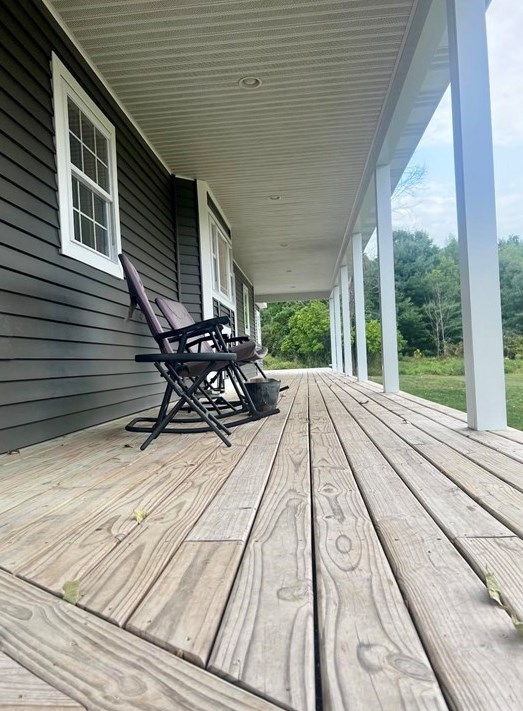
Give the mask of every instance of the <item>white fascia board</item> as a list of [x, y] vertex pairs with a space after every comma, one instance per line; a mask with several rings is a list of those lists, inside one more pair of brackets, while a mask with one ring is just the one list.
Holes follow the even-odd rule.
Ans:
[[91, 60], [88, 55], [64, 21], [53, 5], [50, 0], [42, 0], [43, 4], [76, 49], [83, 59], [128, 120], [151, 151], [169, 174], [173, 172], [160, 155], [127, 110], [96, 66]]
[[293, 301], [320, 300], [327, 299], [330, 297], [330, 292], [326, 291], [316, 292], [298, 292], [292, 291], [292, 292], [269, 294], [257, 294], [257, 300], [270, 303], [272, 302]]

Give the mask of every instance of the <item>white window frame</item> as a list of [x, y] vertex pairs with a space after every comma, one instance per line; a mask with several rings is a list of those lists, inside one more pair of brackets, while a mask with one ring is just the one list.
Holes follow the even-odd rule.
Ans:
[[250, 290], [246, 284], [242, 284], [242, 302], [244, 323], [244, 327], [245, 335], [251, 335], [250, 297]]
[[[61, 245], [61, 253], [118, 278], [123, 278], [123, 271], [117, 256], [121, 251], [121, 243], [117, 181], [116, 144], [115, 127], [100, 110], [57, 56], [53, 52], [52, 60], [54, 111]], [[105, 191], [87, 176], [72, 166], [69, 141], [68, 96], [104, 136], [108, 142], [109, 193]], [[108, 205], [108, 236], [110, 247], [110, 257], [74, 239], [73, 199], [71, 182], [73, 175], [81, 178], [87, 187], [101, 196]]]
[[[234, 310], [235, 291], [232, 246], [232, 242], [210, 210], [208, 216], [209, 225], [211, 269], [212, 279], [212, 289], [213, 297], [228, 307]], [[219, 252], [219, 242], [214, 243], [212, 226], [215, 228], [216, 239], [221, 241], [225, 246], [227, 250], [227, 274], [226, 278], [228, 286], [229, 294], [225, 294], [221, 288]]]

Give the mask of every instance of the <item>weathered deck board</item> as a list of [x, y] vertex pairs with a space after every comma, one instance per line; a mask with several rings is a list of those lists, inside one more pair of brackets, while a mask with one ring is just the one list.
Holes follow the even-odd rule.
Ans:
[[311, 460], [315, 495], [314, 507], [319, 648], [322, 674], [323, 708], [327, 711], [344, 711], [350, 699], [350, 708], [357, 711], [380, 708], [395, 711], [443, 709], [447, 707], [395, 580], [318, 389], [314, 383], [310, 388]]
[[152, 513], [82, 579], [80, 605], [120, 625], [124, 625], [161, 573], [196, 522], [222, 486], [260, 428], [267, 421], [261, 420], [243, 426], [235, 431], [234, 446], [229, 449], [219, 445], [210, 453]]
[[463, 711], [492, 711], [495, 707], [515, 711], [520, 708], [523, 695], [523, 648], [507, 614], [489, 602], [486, 588], [370, 440], [362, 442], [361, 429], [331, 390], [324, 385], [321, 389], [329, 412], [372, 516], [429, 656], [453, 708]]
[[0, 652], [0, 710], [5, 711], [71, 711], [85, 709], [81, 705], [44, 681], [5, 654]]
[[[520, 459], [522, 437], [502, 433], [470, 434], [462, 414], [403, 394], [384, 395], [377, 384], [362, 384], [327, 371], [286, 373], [291, 388], [282, 398], [280, 415], [233, 431], [231, 450], [224, 448], [213, 435], [162, 436], [143, 454], [137, 449], [143, 435], [123, 432], [124, 419], [0, 457], [0, 567], [10, 565], [30, 583], [0, 572], [0, 647], [24, 670], [66, 695], [48, 708], [81, 703], [88, 709], [212, 709], [313, 708], [315, 693], [322, 711], [355, 711], [446, 708], [434, 679], [434, 671], [452, 711], [519, 711], [523, 694], [523, 649], [508, 613], [523, 619], [523, 463]], [[80, 577], [81, 610], [61, 602], [40, 587], [60, 594], [63, 581]], [[488, 571], [497, 578], [506, 611], [489, 600], [484, 579]], [[131, 515], [134, 508], [144, 508], [150, 516], [139, 526]], [[5, 706], [0, 661], [0, 710]], [[34, 676], [21, 683], [32, 691]], [[36, 711], [34, 707], [15, 705], [16, 710]], [[304, 381], [296, 400], [298, 379]], [[126, 629], [109, 624], [104, 615]], [[312, 642], [316, 622], [317, 649]]]
[[10, 656], [27, 669], [89, 709], [100, 711], [175, 711], [271, 711], [274, 706], [150, 644], [143, 640], [5, 573], [0, 571], [0, 627], [2, 631], [2, 647]]
[[210, 659], [209, 670], [246, 688], [259, 690], [266, 697], [288, 708], [300, 711], [312, 711], [315, 707], [314, 647], [311, 539], [307, 385], [304, 381], [300, 386], [282, 438], [267, 487]]
[[[502, 575], [505, 602], [519, 618], [523, 612], [523, 542], [459, 488], [450, 483], [443, 474], [392, 432], [388, 431], [385, 424], [367, 409], [377, 410], [369, 403], [365, 404], [363, 410], [343, 385], [336, 384], [333, 391], [339, 394], [348, 411], [438, 524], [442, 530], [455, 544], [484, 581], [488, 571], [498, 579]], [[484, 472], [485, 476], [495, 478], [490, 473]], [[483, 544], [474, 543], [479, 539]], [[501, 539], [497, 545], [496, 539]]]
[[267, 420], [223, 486], [202, 515], [175, 555], [128, 622], [126, 628], [202, 666], [206, 665], [253, 521], [265, 488], [294, 397], [294, 389], [282, 395], [279, 405], [281, 415], [272, 417]]

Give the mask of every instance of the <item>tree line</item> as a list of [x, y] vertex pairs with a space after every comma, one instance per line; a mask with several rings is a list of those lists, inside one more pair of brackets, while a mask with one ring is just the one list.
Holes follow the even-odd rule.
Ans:
[[[398, 341], [400, 352], [404, 355], [450, 356], [462, 354], [462, 329], [458, 251], [457, 239], [451, 237], [445, 246], [437, 246], [426, 232], [397, 230], [393, 234], [394, 248]], [[295, 361], [310, 366], [327, 365], [330, 361], [329, 305], [327, 300], [320, 301], [271, 303], [262, 313], [262, 340], [273, 356]], [[505, 355], [510, 358], [523, 358], [523, 243], [518, 236], [510, 236], [499, 241], [499, 263]], [[381, 345], [379, 322], [379, 261], [364, 254], [365, 300], [368, 348], [370, 357], [379, 353]]]

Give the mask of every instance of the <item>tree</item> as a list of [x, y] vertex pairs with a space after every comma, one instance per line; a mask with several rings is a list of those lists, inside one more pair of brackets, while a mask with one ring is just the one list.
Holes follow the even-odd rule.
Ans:
[[289, 357], [297, 357], [307, 365], [314, 366], [323, 366], [328, 365], [331, 356], [330, 351], [330, 318], [328, 302], [315, 300], [310, 302], [298, 310], [291, 318], [289, 322], [289, 331], [282, 345], [282, 355]]

